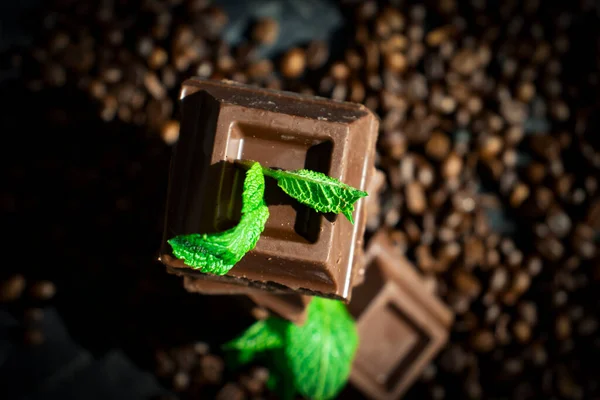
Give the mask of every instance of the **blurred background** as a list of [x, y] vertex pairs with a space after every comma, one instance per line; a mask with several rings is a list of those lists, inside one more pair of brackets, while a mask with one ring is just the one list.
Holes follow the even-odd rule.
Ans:
[[[177, 277], [167, 275], [156, 259], [161, 238], [170, 154], [179, 132], [178, 91], [187, 76], [221, 79], [363, 103], [381, 117], [377, 165], [386, 175], [379, 201], [370, 204], [367, 236], [386, 226], [431, 287], [456, 315], [449, 342], [404, 397], [408, 399], [600, 399], [597, 363], [599, 358], [600, 220], [600, 144], [599, 125], [600, 7], [597, 1], [441, 0], [437, 1], [211, 0], [33, 0], [0, 4], [0, 131], [2, 138], [0, 204], [5, 235], [0, 281], [0, 399], [274, 398], [264, 386], [269, 372], [262, 364], [230, 372], [218, 347], [254, 321], [237, 298], [188, 295]], [[349, 388], [342, 398], [361, 398]]]

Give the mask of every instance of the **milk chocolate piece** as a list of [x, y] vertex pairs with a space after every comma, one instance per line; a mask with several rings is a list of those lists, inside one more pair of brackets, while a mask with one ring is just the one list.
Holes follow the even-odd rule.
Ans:
[[306, 321], [307, 313], [307, 308], [312, 298], [311, 296], [295, 294], [276, 295], [262, 292], [258, 293], [249, 293], [247, 296], [258, 305], [264, 307], [278, 316], [293, 322], [298, 325], [302, 325]]
[[278, 316], [300, 325], [304, 323], [307, 315], [306, 309], [312, 297], [298, 294], [282, 294], [278, 295], [249, 287], [230, 283], [219, 282], [202, 279], [195, 279], [185, 275], [184, 280], [184, 287], [187, 291], [210, 295], [245, 295], [253, 301], [257, 305], [264, 308]]
[[364, 191], [373, 172], [374, 155], [378, 126], [378, 119], [365, 106], [284, 92], [265, 90], [235, 83], [192, 79], [184, 82], [182, 92], [182, 120], [180, 136], [172, 159], [164, 237], [160, 259], [171, 271], [183, 275], [272, 291], [296, 292], [346, 300], [350, 298], [355, 272], [354, 265], [365, 229], [366, 217], [363, 198], [355, 204], [355, 226], [342, 216], [322, 215], [298, 203], [283, 193], [271, 179], [267, 177], [266, 201], [269, 206], [270, 216], [256, 248], [248, 253], [227, 275], [217, 277], [190, 269], [174, 257], [166, 240], [180, 234], [217, 232], [234, 226], [238, 219], [241, 206], [241, 191], [244, 173], [231, 162], [237, 159], [256, 160], [264, 166], [291, 169], [305, 168], [319, 171]]
[[427, 288], [422, 280], [408, 260], [392, 245], [386, 232], [381, 231], [373, 238], [365, 255], [366, 268], [363, 284], [354, 288], [353, 298], [348, 308], [356, 319], [360, 341], [350, 378], [352, 384], [371, 399], [395, 399], [401, 396], [446, 342], [453, 315]]

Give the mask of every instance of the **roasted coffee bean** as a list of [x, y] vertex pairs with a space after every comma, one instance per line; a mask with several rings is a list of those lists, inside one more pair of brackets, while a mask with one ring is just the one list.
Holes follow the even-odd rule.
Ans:
[[257, 22], [252, 31], [252, 36], [254, 40], [262, 44], [270, 45], [275, 43], [279, 35], [279, 23], [275, 20], [270, 18], [266, 18]]
[[9, 279], [8, 279], [0, 283], [0, 301], [5, 302], [11, 302], [19, 299], [24, 291], [26, 284], [26, 280], [21, 274], [11, 276]]
[[295, 48], [290, 50], [283, 56], [280, 67], [282, 73], [285, 77], [290, 78], [297, 78], [303, 74], [305, 70], [306, 66], [306, 55], [305, 51], [299, 48]]
[[54, 297], [56, 291], [56, 287], [52, 282], [48, 281], [41, 281], [34, 283], [31, 287], [29, 291], [30, 295], [35, 298], [41, 300], [49, 300]]

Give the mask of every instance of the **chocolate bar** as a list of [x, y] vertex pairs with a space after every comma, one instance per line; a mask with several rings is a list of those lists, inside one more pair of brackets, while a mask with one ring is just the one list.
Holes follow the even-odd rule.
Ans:
[[224, 276], [203, 274], [186, 266], [182, 261], [174, 258], [167, 240], [181, 234], [218, 232], [235, 225], [239, 218], [244, 171], [234, 166], [233, 161], [239, 159], [259, 161], [263, 166], [292, 170], [306, 168], [323, 173], [364, 191], [374, 170], [375, 145], [379, 123], [374, 114], [361, 105], [284, 92], [261, 89], [235, 83], [192, 79], [185, 81], [181, 93], [182, 124], [179, 140], [174, 151], [169, 184], [164, 236], [160, 258], [170, 272], [196, 278], [269, 291], [273, 293], [292, 292], [346, 300], [350, 298], [356, 269], [357, 249], [361, 249], [366, 220], [364, 198], [355, 204], [354, 225], [343, 217], [320, 214], [285, 195], [268, 177], [265, 196], [271, 215], [255, 248], [250, 252]]
[[245, 295], [257, 305], [280, 317], [300, 325], [304, 323], [307, 315], [306, 308], [311, 300], [310, 296], [295, 294], [275, 294], [252, 288], [235, 284], [213, 281], [202, 279], [195, 279], [185, 275], [184, 280], [184, 287], [187, 291], [192, 292], [209, 295]]
[[353, 289], [353, 298], [349, 305], [349, 310], [356, 320], [360, 341], [354, 362], [350, 378], [351, 383], [368, 397], [374, 399], [395, 399], [400, 397], [447, 341], [449, 328], [453, 320], [452, 312], [438, 300], [427, 288], [418, 274], [410, 263], [392, 243], [387, 232], [381, 231], [373, 237], [365, 255], [365, 270], [364, 282]]

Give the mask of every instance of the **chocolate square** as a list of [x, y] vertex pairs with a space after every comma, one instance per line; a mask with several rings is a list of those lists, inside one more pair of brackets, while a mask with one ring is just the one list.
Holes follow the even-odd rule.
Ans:
[[391, 399], [400, 397], [447, 341], [449, 328], [453, 319], [452, 313], [428, 290], [414, 268], [390, 242], [389, 237], [385, 232], [380, 232], [372, 240], [366, 253], [365, 260], [366, 269], [363, 283], [355, 288], [352, 301], [349, 306], [350, 313], [356, 318], [360, 341], [350, 378], [352, 384], [372, 399]]
[[341, 216], [325, 216], [299, 204], [281, 191], [274, 181], [267, 182], [266, 198], [271, 216], [255, 249], [249, 252], [227, 275], [218, 277], [187, 268], [181, 261], [174, 258], [167, 240], [181, 234], [215, 232], [234, 226], [239, 217], [243, 172], [231, 164], [236, 159], [253, 159], [265, 166], [289, 169], [307, 168], [321, 172], [364, 191], [373, 172], [374, 153], [378, 127], [378, 119], [362, 105], [256, 88], [231, 82], [220, 82], [192, 79], [184, 82], [182, 92], [182, 122], [180, 136], [172, 161], [163, 245], [160, 258], [172, 272], [204, 279], [276, 291], [305, 293], [346, 300], [350, 298], [355, 271], [354, 267], [357, 250], [361, 245], [365, 227], [364, 198], [355, 205], [355, 226]]

